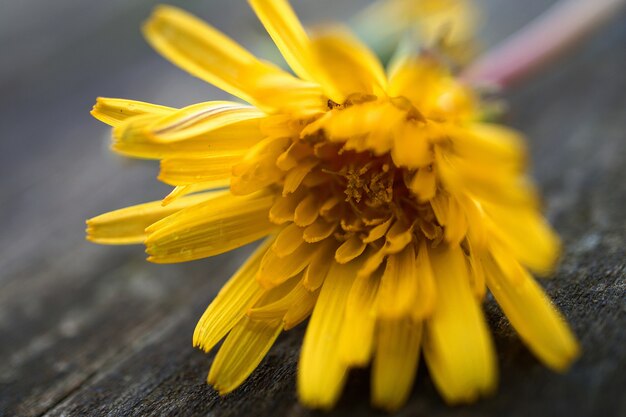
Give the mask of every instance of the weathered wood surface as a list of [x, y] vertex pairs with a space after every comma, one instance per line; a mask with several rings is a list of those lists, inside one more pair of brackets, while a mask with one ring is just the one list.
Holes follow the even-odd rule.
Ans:
[[[255, 373], [238, 391], [221, 399], [204, 382], [212, 358], [192, 349], [190, 338], [197, 318], [249, 249], [185, 265], [159, 266], [144, 263], [141, 249], [94, 246], [83, 240], [83, 220], [100, 212], [162, 196], [167, 190], [152, 180], [156, 165], [122, 160], [106, 152], [107, 130], [87, 115], [96, 95], [119, 96], [180, 105], [221, 97], [217, 91], [179, 71], [152, 53], [140, 38], [138, 26], [155, 2], [151, 0], [94, 2], [26, 0], [0, 3], [0, 46], [4, 52], [0, 72], [0, 214], [0, 416], [121, 416], [142, 415], [295, 416], [318, 415], [297, 405], [294, 387], [302, 327], [283, 335]], [[420, 369], [412, 398], [399, 415], [436, 416], [456, 415], [571, 416], [626, 415], [625, 257], [626, 233], [626, 192], [624, 162], [626, 158], [626, 17], [624, 13], [556, 66], [508, 94], [510, 106], [509, 123], [529, 134], [535, 175], [541, 187], [549, 217], [565, 240], [565, 253], [556, 278], [543, 283], [579, 336], [585, 354], [567, 375], [556, 375], [543, 368], [525, 349], [497, 308], [489, 302], [486, 308], [499, 353], [500, 387], [497, 395], [471, 406], [449, 408], [442, 403], [424, 368]], [[251, 46], [258, 26], [242, 1], [177, 1]], [[485, 33], [492, 40], [515, 29], [549, 4], [549, 0], [522, 1], [488, 1], [490, 15]], [[339, 405], [330, 415], [381, 415], [368, 406], [368, 371], [353, 372]], [[338, 6], [344, 16], [350, 4], [326, 1], [322, 11], [329, 17]], [[312, 17], [315, 4], [299, 1], [297, 8]]]

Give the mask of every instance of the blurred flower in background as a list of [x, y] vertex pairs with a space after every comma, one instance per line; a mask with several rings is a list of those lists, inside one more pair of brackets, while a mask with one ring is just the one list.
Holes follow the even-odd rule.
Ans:
[[280, 334], [311, 316], [301, 353], [298, 374], [298, 391], [303, 404], [327, 409], [336, 403], [350, 368], [372, 365], [372, 403], [389, 411], [399, 408], [408, 398], [421, 352], [439, 392], [449, 404], [473, 401], [494, 391], [497, 381], [495, 353], [480, 305], [489, 290], [531, 351], [551, 369], [564, 371], [578, 355], [578, 344], [563, 319], [529, 273], [551, 274], [559, 254], [559, 241], [540, 214], [537, 194], [526, 173], [526, 151], [520, 133], [484, 120], [486, 108], [479, 94], [464, 81], [486, 81], [480, 77], [455, 79], [455, 69], [475, 56], [474, 12], [465, 1], [379, 1], [353, 20], [352, 25], [379, 57], [346, 29], [328, 28], [306, 33], [286, 0], [250, 0], [251, 5], [295, 75], [259, 60], [221, 33], [177, 8], [159, 7], [143, 29], [148, 40], [161, 54], [192, 74], [251, 104], [215, 100], [178, 109], [129, 100], [99, 98], [92, 115], [113, 127], [114, 150], [127, 156], [162, 160], [159, 179], [176, 188], [165, 199], [104, 214], [88, 221], [88, 239], [111, 244], [145, 243], [150, 261], [159, 263], [182, 262], [219, 254], [266, 237], [265, 241], [231, 279], [202, 316], [194, 334], [194, 344], [207, 352], [225, 337], [207, 378], [222, 395], [234, 390], [254, 370]]
[[447, 57], [461, 63], [467, 62], [479, 51], [475, 30], [478, 23], [478, 13], [473, 4], [468, 0], [378, 0], [351, 19], [349, 23], [354, 32], [375, 51], [382, 62], [387, 62], [402, 42], [407, 40], [424, 48], [438, 49]]

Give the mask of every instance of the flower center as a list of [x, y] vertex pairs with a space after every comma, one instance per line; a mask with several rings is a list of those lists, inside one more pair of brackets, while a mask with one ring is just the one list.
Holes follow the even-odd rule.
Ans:
[[[419, 239], [440, 240], [443, 235], [443, 228], [439, 224], [430, 204], [420, 202], [410, 190], [409, 185], [415, 178], [419, 170], [411, 170], [394, 165], [389, 153], [377, 156], [370, 152], [358, 152], [346, 149], [340, 144], [327, 141], [322, 134], [309, 138], [305, 138], [318, 160], [316, 170], [324, 175], [326, 180], [309, 191], [322, 195], [329, 195], [339, 202], [330, 210], [321, 213], [328, 221], [338, 220], [342, 230], [334, 234], [337, 239], [344, 240], [356, 234], [362, 237], [368, 236], [373, 229], [384, 223], [395, 223], [402, 224], [404, 229]], [[424, 171], [431, 171], [432, 167], [424, 167]]]

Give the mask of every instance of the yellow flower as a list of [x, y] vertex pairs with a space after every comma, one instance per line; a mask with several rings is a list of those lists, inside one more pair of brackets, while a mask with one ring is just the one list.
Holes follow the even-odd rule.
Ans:
[[522, 137], [502, 126], [481, 122], [481, 101], [469, 88], [457, 82], [442, 63], [425, 53], [397, 55], [386, 73], [372, 53], [348, 33], [336, 30], [309, 37], [285, 0], [249, 0], [253, 8], [297, 77], [259, 60], [224, 35], [180, 10], [162, 5], [144, 27], [146, 38], [159, 52], [189, 72], [250, 103], [206, 102], [179, 109], [120, 99], [99, 98], [92, 115], [115, 128], [113, 150], [132, 157], [161, 159], [160, 179], [176, 188], [165, 200], [122, 209], [88, 220], [88, 239], [101, 243], [122, 244], [145, 242], [150, 261], [159, 263], [182, 262], [215, 255], [267, 237], [207, 308], [194, 333], [194, 345], [208, 352], [224, 337], [207, 379], [222, 395], [234, 390], [256, 368], [279, 334], [310, 317], [297, 371], [300, 401], [311, 407], [329, 408], [337, 401], [349, 368], [372, 365], [372, 402], [390, 411], [402, 405], [410, 392], [421, 352], [439, 391], [448, 403], [470, 402], [495, 390], [497, 375], [494, 348], [480, 307], [488, 288], [531, 351], [551, 369], [565, 370], [578, 353], [577, 343], [565, 323], [529, 272], [550, 273], [559, 253], [559, 241], [539, 214], [536, 195], [524, 173], [525, 155]]

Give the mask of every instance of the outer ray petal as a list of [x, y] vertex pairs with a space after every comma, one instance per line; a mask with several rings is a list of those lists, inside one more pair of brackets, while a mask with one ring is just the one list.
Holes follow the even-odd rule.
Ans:
[[267, 213], [273, 202], [273, 196], [268, 193], [258, 193], [244, 197], [235, 197], [226, 193], [206, 203], [197, 205], [189, 209], [183, 210], [156, 223], [147, 229], [149, 235], [146, 241], [146, 251], [150, 256], [147, 260], [158, 263], [167, 263], [187, 261], [220, 254], [252, 242], [269, 234], [274, 230], [275, 226], [271, 224], [267, 218]]
[[323, 105], [323, 101], [316, 87], [299, 80], [272, 65], [260, 61], [228, 37], [191, 15], [179, 9], [169, 6], [159, 6], [144, 27], [144, 34], [151, 45], [164, 56], [192, 74], [226, 91], [251, 103], [268, 110], [285, 107], [286, 98], [297, 96], [301, 98], [307, 97], [311, 106], [305, 112]]
[[513, 259], [509, 260], [517, 265], [514, 272], [518, 275], [515, 279], [503, 275], [502, 269], [492, 259], [486, 258], [484, 264], [486, 270], [485, 277], [489, 288], [506, 315], [523, 340], [539, 359], [551, 368], [557, 371], [564, 371], [579, 354], [579, 347], [574, 336], [568, 327], [563, 318], [551, 303], [541, 288], [525, 269], [518, 264]]
[[427, 320], [424, 349], [426, 361], [433, 379], [446, 401], [453, 404], [473, 401], [479, 396], [492, 392], [495, 388], [497, 378], [495, 358], [491, 339], [488, 332], [482, 312], [470, 286], [468, 268], [461, 249], [441, 245], [436, 249], [430, 250], [439, 295], [433, 315]]
[[249, 318], [268, 320], [281, 319], [284, 330], [289, 330], [307, 318], [310, 314], [316, 302], [319, 291], [311, 291], [303, 285], [302, 273], [288, 280], [284, 283], [270, 289], [266, 291], [263, 297], [250, 309], [246, 313]]
[[142, 243], [147, 236], [145, 229], [152, 224], [166, 217], [183, 209], [200, 203], [218, 195], [220, 192], [209, 192], [179, 199], [174, 203], [164, 208], [160, 200], [128, 207], [103, 214], [87, 220], [87, 240], [101, 244], [129, 244]]
[[161, 115], [165, 116], [177, 110], [174, 108], [138, 101], [125, 99], [98, 97], [90, 115], [102, 122], [114, 127], [118, 126], [123, 121], [131, 117], [144, 114]]
[[232, 328], [245, 314], [246, 310], [256, 302], [263, 293], [263, 290], [255, 278], [263, 256], [274, 239], [268, 239], [260, 245], [248, 259], [230, 279], [207, 308], [196, 326], [193, 336], [193, 346], [198, 347], [207, 352], [211, 350]]
[[[448, 69], [434, 57], [423, 56], [410, 56], [402, 59], [394, 65], [394, 72], [390, 75], [389, 90], [389, 96], [403, 96], [409, 99], [414, 106], [426, 117], [435, 120], [470, 120], [476, 117], [477, 111], [475, 99], [470, 89], [456, 82], [449, 73]], [[417, 84], [421, 88], [414, 88]]]
[[309, 317], [316, 303], [319, 291], [312, 292], [308, 292], [289, 307], [283, 318], [284, 330], [289, 330], [305, 320]]
[[452, 154], [444, 154], [444, 152], [435, 151], [436, 167], [443, 183], [449, 191], [455, 194], [467, 193], [486, 203], [491, 203], [509, 208], [513, 206], [536, 208], [536, 198], [533, 188], [526, 178], [520, 176], [518, 172], [505, 166], [494, 164], [472, 163]]
[[326, 221], [326, 220], [322, 218], [318, 218], [314, 223], [309, 226], [304, 230], [303, 239], [307, 242], [318, 242], [330, 237], [332, 233], [336, 230], [337, 226], [337, 222]]
[[299, 277], [295, 277], [294, 280], [300, 281], [286, 294], [276, 300], [259, 306], [255, 306], [247, 311], [247, 316], [256, 320], [261, 319], [265, 320], [280, 319], [282, 320], [286, 313], [293, 305], [303, 303], [312, 294], [303, 286]]
[[[400, 96], [407, 97], [415, 107], [419, 109], [422, 113], [426, 112], [435, 100], [437, 95], [440, 91], [440, 80], [448, 76], [443, 66], [438, 63], [435, 59], [430, 59], [422, 57], [408, 56], [403, 59], [394, 65], [394, 70], [389, 76], [389, 93], [391, 97]], [[413, 87], [417, 85], [421, 87], [418, 89]]]
[[310, 192], [308, 196], [300, 202], [294, 211], [294, 222], [298, 225], [303, 227], [308, 226], [314, 222], [318, 218], [321, 207], [324, 201], [320, 197], [320, 195], [314, 192]]
[[378, 317], [389, 318], [399, 318], [409, 316], [411, 312], [415, 307], [415, 303], [417, 296], [419, 280], [424, 278], [417, 275], [416, 260], [416, 256], [413, 245], [411, 244], [397, 254], [391, 255], [387, 258], [386, 266], [381, 281], [376, 302], [376, 310]]
[[372, 384], [372, 400], [373, 404], [389, 411], [394, 411], [400, 408], [406, 401], [411, 391], [418, 364], [422, 334], [422, 324], [406, 318], [402, 319], [379, 319], [377, 323], [376, 352], [373, 367]]
[[265, 113], [252, 106], [226, 101], [212, 101], [210, 102], [200, 103], [183, 108], [159, 119], [147, 128], [157, 141], [174, 142], [186, 139], [199, 137], [217, 129], [244, 121], [265, 118]]
[[271, 221], [277, 224], [282, 224], [290, 221], [294, 221], [295, 211], [298, 206], [305, 197], [305, 193], [302, 189], [301, 191], [289, 194], [285, 196], [278, 196], [274, 204], [271, 208], [269, 213], [269, 217]]
[[289, 138], [279, 138], [269, 137], [262, 140], [252, 147], [245, 155], [241, 162], [233, 167], [231, 182], [231, 192], [237, 195], [246, 195], [260, 190], [277, 182], [286, 174], [277, 167], [275, 162], [277, 157], [288, 147], [290, 142]]
[[149, 133], [150, 126], [157, 122], [163, 116], [150, 114], [145, 114], [129, 118], [118, 124], [113, 131], [114, 142], [112, 146], [113, 150], [124, 155], [138, 158], [159, 159], [167, 157], [201, 157], [209, 154], [238, 151], [243, 152], [258, 143], [263, 137], [259, 127], [259, 120], [248, 120], [222, 127], [202, 135], [173, 143], [165, 143], [161, 141], [157, 141], [153, 135]]
[[302, 236], [303, 230], [296, 224], [292, 223], [281, 230], [277, 237], [277, 238], [272, 247], [273, 252], [279, 257], [282, 258], [291, 254], [301, 245], [304, 243]]
[[452, 145], [454, 153], [478, 165], [483, 164], [496, 164], [500, 166], [504, 166], [520, 172], [526, 163], [526, 149], [523, 138], [518, 132], [500, 125], [484, 123], [469, 123], [463, 125], [463, 128], [447, 126], [446, 129], [449, 135], [453, 137]]
[[374, 227], [369, 231], [367, 236], [363, 238], [363, 242], [370, 243], [375, 241], [385, 236], [385, 235], [391, 224], [393, 220], [393, 217], [390, 217], [389, 219], [382, 223]]
[[327, 31], [314, 37], [310, 43], [314, 51], [319, 74], [318, 80], [322, 85], [326, 94], [337, 103], [342, 103], [352, 94], [374, 94], [378, 96], [384, 95], [387, 82], [385, 74], [380, 62], [373, 53], [347, 30], [336, 28], [331, 31]]
[[486, 214], [492, 219], [490, 230], [520, 262], [532, 270], [540, 274], [548, 274], [553, 271], [561, 249], [560, 242], [555, 233], [537, 211], [524, 207], [503, 208], [502, 206], [482, 204]]
[[354, 235], [339, 246], [335, 254], [335, 260], [339, 263], [343, 264], [351, 261], [362, 254], [366, 247], [366, 243], [363, 242], [359, 236]]
[[161, 203], [164, 207], [185, 196], [190, 194], [207, 190], [222, 191], [229, 186], [229, 179], [224, 179], [207, 182], [197, 183], [189, 185], [177, 186], [166, 196], [164, 198]]
[[278, 319], [270, 320], [254, 320], [244, 316], [226, 338], [214, 360], [208, 376], [208, 382], [218, 390], [221, 395], [225, 395], [239, 386], [252, 372], [259, 364], [271, 347], [283, 328], [282, 320]]
[[318, 300], [311, 317], [303, 343], [300, 357], [298, 377], [298, 390], [301, 401], [308, 406], [327, 409], [333, 406], [339, 395], [346, 378], [347, 366], [341, 359], [339, 348], [337, 341], [343, 325], [346, 303], [350, 289], [360, 266], [360, 262], [356, 261], [343, 265], [333, 262], [320, 293]]
[[218, 153], [202, 158], [168, 158], [161, 161], [158, 179], [168, 184], [176, 186], [189, 185], [200, 183], [212, 182], [220, 180], [228, 180], [231, 175], [232, 167], [241, 160], [244, 152], [233, 152], [231, 153]]
[[396, 220], [394, 224], [391, 226], [386, 235], [386, 239], [385, 246], [383, 247], [386, 254], [393, 254], [398, 253], [404, 249], [413, 239], [413, 229], [412, 225], [408, 224], [404, 221], [400, 220]]
[[418, 278], [417, 284], [418, 284], [417, 296], [412, 314], [413, 319], [417, 321], [421, 320], [431, 315], [436, 305], [438, 295], [433, 272], [429, 256], [426, 242], [422, 241], [419, 247], [416, 262], [416, 274]]
[[294, 72], [301, 78], [307, 80], [313, 80], [316, 78], [312, 72], [314, 65], [309, 38], [296, 15], [287, 0], [249, 0], [250, 4], [285, 59]]
[[420, 122], [410, 121], [398, 125], [394, 135], [394, 144], [391, 153], [394, 163], [399, 166], [405, 166], [413, 169], [428, 166], [433, 160], [433, 155], [431, 149], [430, 137], [433, 133], [429, 125]]
[[375, 342], [374, 333], [376, 321], [374, 308], [374, 304], [380, 281], [380, 275], [370, 275], [370, 276], [359, 278], [354, 281], [347, 300], [346, 305], [345, 317], [339, 339], [339, 349], [342, 360], [351, 366], [366, 366], [370, 360], [374, 347]]
[[257, 278], [264, 287], [269, 288], [278, 285], [301, 272], [308, 266], [318, 247], [317, 244], [304, 243], [297, 248], [292, 254], [284, 258], [280, 258], [273, 250], [268, 251], [260, 266]]
[[331, 260], [338, 244], [332, 239], [327, 239], [323, 242], [322, 242], [316, 252], [311, 259], [311, 260], [304, 273], [303, 284], [309, 291], [315, 291], [320, 288], [324, 281], [332, 264]]

